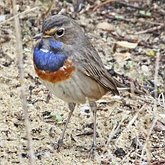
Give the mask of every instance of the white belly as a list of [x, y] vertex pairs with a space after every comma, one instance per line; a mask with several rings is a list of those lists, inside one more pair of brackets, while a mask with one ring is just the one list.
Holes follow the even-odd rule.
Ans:
[[67, 102], [81, 103], [85, 103], [87, 98], [90, 100], [97, 100], [103, 96], [106, 92], [104, 88], [100, 86], [97, 82], [86, 76], [80, 72], [75, 72], [72, 76], [71, 78], [61, 82], [56, 83], [52, 83], [47, 81], [43, 81], [44, 85], [56, 96], [61, 99]]

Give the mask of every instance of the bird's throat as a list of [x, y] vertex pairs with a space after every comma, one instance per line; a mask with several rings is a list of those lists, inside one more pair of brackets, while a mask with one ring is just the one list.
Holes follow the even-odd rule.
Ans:
[[59, 70], [64, 64], [64, 63], [68, 57], [61, 51], [60, 46], [61, 43], [55, 42], [53, 44], [51, 39], [50, 42], [50, 49], [45, 49], [42, 44], [44, 43], [40, 42], [34, 49], [33, 58], [35, 66], [40, 70], [45, 71], [53, 72]]
[[38, 76], [43, 80], [45, 80], [52, 83], [56, 83], [61, 82], [70, 78], [75, 71], [75, 67], [73, 62], [70, 60], [66, 60], [63, 67], [61, 67], [58, 71], [52, 72], [45, 71], [47, 72], [37, 69], [39, 68], [35, 67], [35, 70]]

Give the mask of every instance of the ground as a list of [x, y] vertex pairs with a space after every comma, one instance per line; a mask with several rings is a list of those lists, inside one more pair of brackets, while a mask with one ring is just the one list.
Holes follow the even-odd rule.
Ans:
[[[19, 51], [17, 54], [16, 47], [18, 41], [15, 36], [14, 19], [11, 2], [2, 0], [0, 4], [0, 90], [0, 165], [21, 164], [29, 164], [28, 142], [26, 131], [27, 126], [29, 126], [32, 139], [32, 148], [34, 151], [34, 160], [36, 165], [44, 164], [45, 165], [70, 165], [74, 164], [79, 165], [104, 164], [125, 165], [144, 164], [161, 165], [165, 164], [165, 101], [164, 97], [165, 91], [165, 34], [164, 30], [165, 10], [165, 3], [163, 0], [155, 1], [136, 0], [132, 1], [87, 1], [83, 0], [75, 1], [34, 1], [30, 0], [26, 1], [17, 0], [17, 10], [20, 22], [22, 35], [24, 81], [20, 83], [19, 78], [18, 65]], [[58, 13], [68, 15], [77, 21], [85, 31], [101, 57], [105, 65], [112, 75], [125, 85], [131, 84], [136, 89], [144, 92], [139, 94], [136, 93], [120, 90], [120, 97], [113, 96], [108, 94], [98, 101], [97, 126], [97, 151], [94, 158], [89, 157], [89, 151], [92, 141], [92, 132], [93, 128], [92, 115], [87, 104], [77, 106], [66, 133], [64, 146], [58, 153], [53, 147], [60, 135], [67, 117], [68, 111], [67, 104], [49, 93], [49, 92], [42, 84], [35, 73], [32, 59], [33, 49], [35, 42], [33, 38], [40, 31], [43, 20], [49, 15]], [[26, 99], [29, 118], [28, 124], [25, 124], [25, 115], [22, 106], [22, 98], [20, 95], [23, 86]]]

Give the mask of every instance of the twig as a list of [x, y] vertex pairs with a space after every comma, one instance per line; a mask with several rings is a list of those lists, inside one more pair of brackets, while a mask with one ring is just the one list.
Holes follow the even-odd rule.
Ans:
[[122, 2], [119, 0], [108, 0], [104, 2], [103, 2], [100, 4], [94, 7], [93, 11], [96, 11], [97, 9], [102, 7], [109, 3], [114, 2], [115, 2], [124, 6], [134, 8], [140, 10], [138, 9], [143, 9], [141, 7], [135, 6], [130, 4], [126, 2]]
[[158, 51], [157, 53], [155, 65], [155, 72], [154, 79], [154, 83], [155, 87], [154, 85], [155, 91], [155, 95], [154, 93], [155, 97], [155, 109], [157, 106], [157, 98], [158, 94], [157, 91], [158, 77], [159, 64], [160, 58], [160, 54]]
[[[44, 20], [46, 17], [48, 15], [55, 4], [55, 1], [51, 0], [51, 1], [48, 5], [48, 7], [46, 11], [41, 15], [42, 20]], [[40, 18], [39, 19], [40, 21]]]
[[118, 0], [106, 0], [106, 1], [100, 4], [98, 4], [98, 5], [94, 7], [93, 11], [95, 11], [99, 8], [107, 4], [112, 2], [116, 2]]
[[154, 83], [155, 81], [155, 96], [154, 103], [153, 116], [154, 118], [151, 126], [148, 132], [148, 134], [144, 145], [141, 153], [141, 158], [140, 162], [142, 163], [142, 159], [144, 155], [144, 153], [147, 149], [148, 142], [153, 129], [158, 119], [157, 108], [157, 87], [158, 73], [159, 67], [160, 53], [158, 52], [156, 57], [155, 68]]
[[25, 126], [26, 130], [28, 147], [29, 151], [29, 159], [30, 165], [34, 165], [35, 164], [34, 159], [34, 152], [32, 146], [32, 140], [30, 132], [30, 128], [28, 112], [27, 104], [25, 94], [24, 74], [23, 63], [23, 50], [22, 46], [21, 33], [19, 19], [17, 14], [16, 1], [17, 0], [14, 0], [12, 1], [13, 5], [13, 12], [15, 16], [14, 17], [15, 28], [16, 42], [17, 59], [16, 63], [17, 61], [19, 76], [19, 81], [21, 85], [20, 93], [20, 97], [21, 97], [23, 111], [25, 119]]
[[123, 21], [127, 23], [131, 23], [130, 22], [134, 24], [140, 22], [140, 23], [144, 23], [145, 25], [148, 24], [153, 25], [162, 26], [165, 24], [157, 22], [149, 21], [145, 19], [138, 19], [134, 18], [133, 19], [131, 18], [120, 17], [119, 19], [116, 15], [110, 13], [106, 14], [102, 14], [101, 12], [101, 15], [109, 19], [111, 19], [119, 21]]
[[152, 45], [148, 45], [151, 44], [143, 41], [139, 41], [136, 39], [129, 38], [129, 35], [122, 36], [122, 35], [116, 32], [114, 33], [115, 32], [110, 32], [110, 33], [114, 39], [115, 38], [117, 40], [125, 40], [129, 42], [137, 42], [139, 46], [143, 46], [147, 48], [152, 48], [153, 50], [153, 46]]
[[136, 113], [132, 119], [127, 125], [126, 128], [122, 131], [123, 133], [126, 132], [127, 132], [127, 131], [130, 127], [130, 125], [131, 127], [133, 123], [134, 123], [138, 116], [140, 112], [141, 112], [146, 108], [146, 104], [144, 104], [140, 109], [140, 110], [136, 112]]
[[[115, 125], [112, 130], [110, 134], [109, 135], [106, 145], [108, 146], [110, 143], [115, 134], [117, 133], [121, 125], [128, 115], [128, 113], [125, 113], [120, 122]], [[118, 140], [117, 139], [115, 143], [117, 144]]]
[[[130, 154], [133, 152], [133, 149], [129, 151], [123, 158], [120, 163], [122, 164], [126, 163], [127, 161], [127, 165], [128, 163]], [[125, 162], [125, 161], [126, 161], [126, 162]]]
[[135, 35], [147, 33], [150, 33], [154, 31], [162, 29], [164, 27], [165, 27], [164, 23], [163, 25], [158, 26], [151, 28], [141, 31], [134, 33]]
[[140, 10], [142, 10], [144, 8], [136, 6], [135, 6], [126, 2], [123, 2], [119, 0], [117, 1], [116, 2], [124, 6], [137, 9]]
[[0, 25], [7, 23], [13, 20], [14, 19], [16, 18], [14, 17], [20, 17], [18, 16], [24, 15], [35, 10], [39, 9], [39, 7], [35, 7], [24, 11], [20, 13], [15, 14], [13, 17], [11, 17], [8, 19], [4, 21], [0, 22]]

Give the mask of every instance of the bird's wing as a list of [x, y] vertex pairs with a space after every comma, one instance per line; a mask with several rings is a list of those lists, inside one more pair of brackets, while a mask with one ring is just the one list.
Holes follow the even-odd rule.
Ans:
[[101, 59], [96, 51], [93, 47], [92, 45], [88, 45], [87, 48], [80, 51], [80, 50], [76, 52], [77, 54], [74, 53], [74, 54], [76, 57], [74, 58], [77, 66], [78, 70], [84, 73], [84, 74], [98, 82], [103, 88], [107, 89], [107, 91], [110, 91], [115, 94], [119, 94], [116, 84], [114, 80], [111, 76], [107, 71], [104, 66], [101, 60]]

